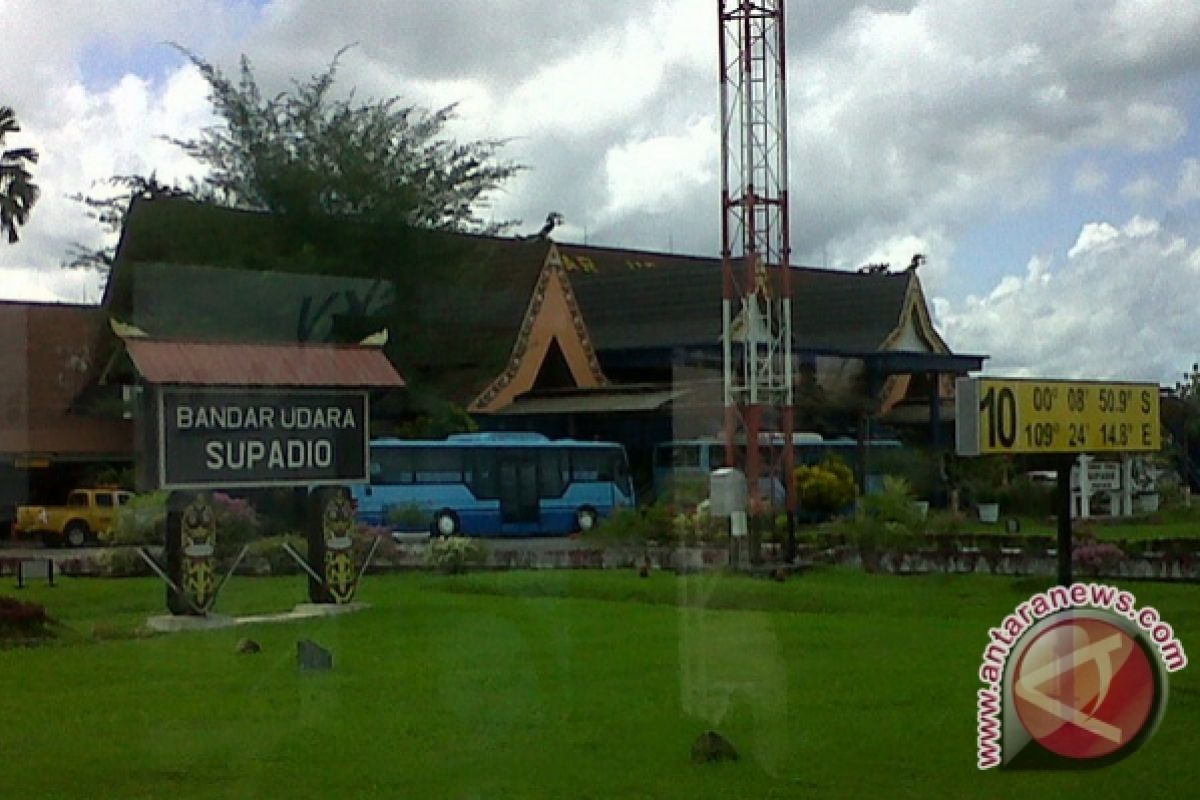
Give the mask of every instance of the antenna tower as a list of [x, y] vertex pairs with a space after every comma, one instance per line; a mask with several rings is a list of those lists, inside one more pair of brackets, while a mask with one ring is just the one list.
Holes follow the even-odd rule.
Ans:
[[[785, 489], [788, 514], [795, 511], [792, 437], [794, 426], [790, 250], [789, 237], [784, 0], [718, 0], [720, 20], [720, 79], [722, 163], [722, 213], [724, 432], [727, 465], [742, 467], [747, 478], [752, 510], [765, 510], [775, 498], [761, 496], [761, 478], [775, 478]], [[780, 439], [783, 446], [761, 446]]]

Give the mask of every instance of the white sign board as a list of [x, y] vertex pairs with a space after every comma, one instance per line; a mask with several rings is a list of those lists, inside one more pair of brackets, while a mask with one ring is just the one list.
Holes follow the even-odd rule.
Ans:
[[[1092, 462], [1087, 465], [1087, 476], [1090, 492], [1113, 492], [1121, 489], [1121, 465], [1116, 462]], [[1072, 486], [1077, 489], [1079, 485], [1078, 474], [1078, 467], [1073, 467], [1072, 472]]]

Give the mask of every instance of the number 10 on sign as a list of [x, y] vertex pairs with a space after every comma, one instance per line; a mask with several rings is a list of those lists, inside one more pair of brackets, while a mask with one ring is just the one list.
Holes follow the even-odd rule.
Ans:
[[960, 455], [977, 455], [991, 453], [1063, 453], [1156, 451], [1160, 446], [1159, 396], [1156, 384], [1026, 379], [983, 378], [964, 378], [957, 382], [956, 405], [957, 450]]

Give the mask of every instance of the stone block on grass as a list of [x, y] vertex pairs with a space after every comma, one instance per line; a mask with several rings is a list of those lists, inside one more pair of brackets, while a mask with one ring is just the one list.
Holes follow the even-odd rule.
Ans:
[[310, 640], [305, 639], [297, 642], [297, 661], [301, 671], [327, 671], [332, 669], [333, 663], [332, 653]]
[[699, 764], [738, 760], [738, 754], [736, 749], [730, 741], [718, 732], [710, 730], [701, 734], [694, 742], [691, 749], [691, 758], [694, 763]]

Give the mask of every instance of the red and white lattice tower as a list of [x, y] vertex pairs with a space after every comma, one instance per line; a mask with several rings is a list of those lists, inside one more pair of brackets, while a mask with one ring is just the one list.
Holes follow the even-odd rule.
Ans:
[[792, 446], [760, 447], [755, 444], [768, 440], [793, 441], [792, 293], [789, 238], [784, 0], [720, 0], [720, 73], [722, 164], [722, 223], [724, 388], [726, 464], [745, 469], [753, 508], [771, 499], [759, 497], [763, 478], [774, 477], [786, 490], [788, 511], [796, 510], [792, 473], [794, 458]]

